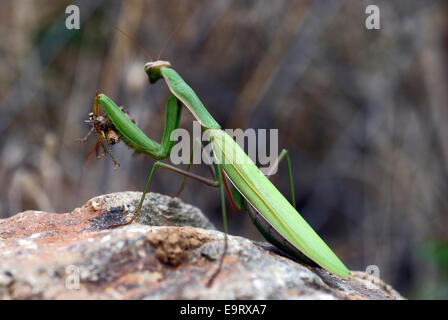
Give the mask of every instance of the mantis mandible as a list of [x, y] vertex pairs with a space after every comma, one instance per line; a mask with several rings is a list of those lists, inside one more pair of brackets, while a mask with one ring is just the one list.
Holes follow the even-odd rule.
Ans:
[[[151, 170], [136, 212], [131, 220], [119, 225], [130, 224], [139, 214], [155, 170], [160, 167], [168, 169], [184, 175], [184, 182], [187, 177], [192, 178], [213, 187], [218, 187], [220, 192], [223, 222], [225, 235], [225, 247], [217, 272], [220, 270], [227, 247], [227, 232], [225, 194], [228, 189], [226, 177], [234, 187], [233, 192], [227, 192], [232, 202], [240, 209], [247, 209], [255, 225], [267, 240], [285, 252], [297, 258], [303, 258], [303, 255], [328, 271], [342, 278], [347, 278], [350, 272], [341, 261], [295, 209], [294, 197], [291, 204], [277, 189], [246, 154], [243, 150], [220, 126], [213, 118], [192, 89], [171, 66], [170, 62], [158, 60], [146, 63], [144, 69], [151, 84], [161, 79], [165, 81], [171, 93], [166, 109], [166, 122], [162, 140], [160, 144], [146, 136], [130, 118], [109, 98], [104, 94], [97, 94], [94, 103], [94, 114], [99, 115], [100, 105], [102, 105], [114, 128], [120, 135], [121, 139], [138, 152], [145, 153], [158, 161], [168, 157], [174, 144], [170, 139], [171, 133], [178, 128], [183, 104], [186, 106], [205, 130], [209, 131], [212, 154], [215, 159], [213, 166], [215, 174], [214, 179], [205, 178], [162, 162], [156, 161]], [[292, 179], [290, 159], [287, 151], [283, 150], [279, 156], [279, 160], [286, 158], [292, 191]], [[103, 136], [103, 141], [108, 145], [108, 140]], [[110, 151], [109, 145], [106, 150]], [[217, 155], [222, 156], [219, 160]]]

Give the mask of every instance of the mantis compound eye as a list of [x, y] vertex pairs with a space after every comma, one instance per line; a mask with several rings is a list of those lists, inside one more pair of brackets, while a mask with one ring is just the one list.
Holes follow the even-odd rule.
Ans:
[[147, 74], [151, 69], [153, 65], [153, 63], [151, 62], [149, 62], [145, 64], [144, 69], [144, 70]]

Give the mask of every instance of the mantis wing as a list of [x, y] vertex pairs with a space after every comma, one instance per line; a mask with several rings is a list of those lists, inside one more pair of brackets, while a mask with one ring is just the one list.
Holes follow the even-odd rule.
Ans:
[[224, 131], [217, 129], [206, 130], [210, 136], [211, 143], [214, 155], [221, 164], [230, 180], [245, 198], [280, 235], [307, 257], [312, 260], [325, 269], [345, 279], [350, 273], [348, 269], [294, 208], [289, 202], [265, 176], [234, 140]]

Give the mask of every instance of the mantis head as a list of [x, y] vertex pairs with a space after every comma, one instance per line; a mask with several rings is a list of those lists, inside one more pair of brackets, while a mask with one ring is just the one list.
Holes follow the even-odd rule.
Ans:
[[154, 83], [161, 78], [162, 78], [161, 69], [161, 68], [166, 67], [171, 67], [171, 64], [167, 61], [157, 60], [159, 61], [149, 62], [145, 64], [144, 69], [148, 76], [149, 81], [151, 84]]

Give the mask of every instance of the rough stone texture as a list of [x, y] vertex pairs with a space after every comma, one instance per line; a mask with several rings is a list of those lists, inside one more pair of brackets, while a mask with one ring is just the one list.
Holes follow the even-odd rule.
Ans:
[[255, 242], [241, 237], [229, 236], [229, 248], [222, 269], [210, 288], [206, 286], [208, 280], [217, 268], [223, 247], [224, 234], [216, 230], [199, 210], [171, 197], [155, 194], [148, 194], [139, 222], [149, 222], [158, 226], [151, 226], [138, 223], [110, 229], [106, 227], [125, 221], [126, 215], [133, 212], [138, 204], [141, 193], [123, 192], [93, 198], [82, 207], [65, 214], [25, 211], [7, 219], [0, 220], [0, 299], [7, 299], [401, 299], [402, 297], [388, 285], [362, 272], [353, 272], [349, 279], [343, 280], [330, 274], [321, 268], [304, 265], [281, 254], [278, 249], [268, 244]]

